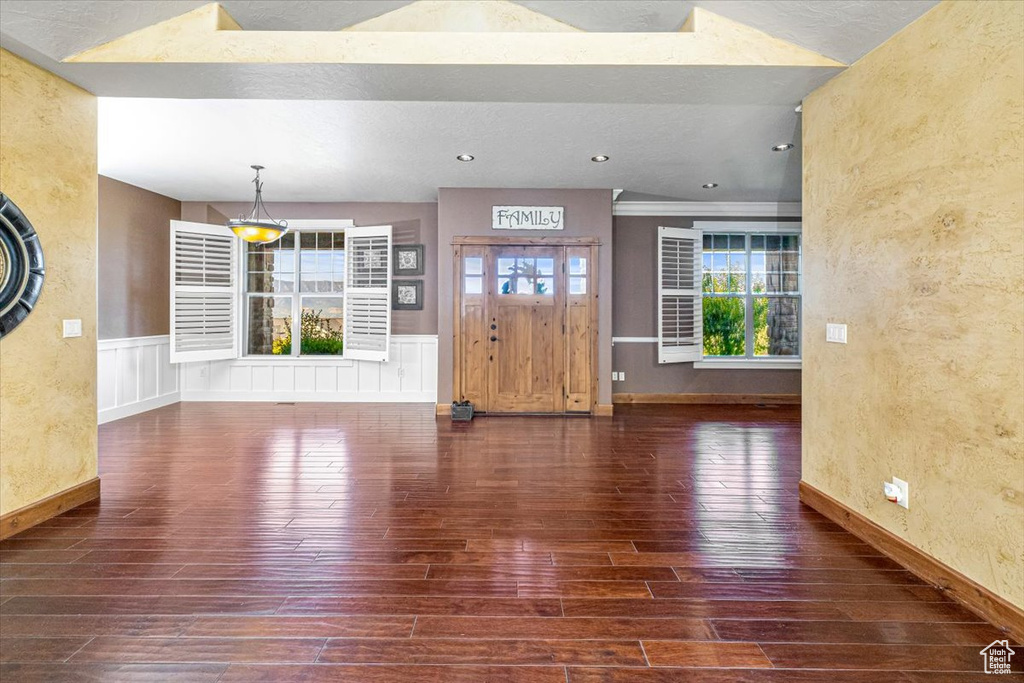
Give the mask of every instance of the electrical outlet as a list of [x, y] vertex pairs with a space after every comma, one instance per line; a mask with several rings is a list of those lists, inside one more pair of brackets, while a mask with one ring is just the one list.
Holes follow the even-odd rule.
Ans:
[[826, 342], [847, 344], [847, 326], [844, 324], [839, 324], [827, 323], [826, 328]]
[[894, 476], [892, 479], [892, 483], [900, 489], [901, 494], [897, 504], [909, 510], [909, 483]]
[[82, 337], [82, 323], [81, 319], [65, 319], [63, 322], [63, 338]]
[[613, 371], [612, 376], [612, 381], [614, 382], [619, 381], [619, 373], [615, 371]]
[[619, 372], [619, 380], [621, 381], [625, 381], [625, 373], [623, 372]]

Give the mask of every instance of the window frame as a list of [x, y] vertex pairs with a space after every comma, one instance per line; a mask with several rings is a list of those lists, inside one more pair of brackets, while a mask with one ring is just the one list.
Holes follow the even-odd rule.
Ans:
[[[700, 229], [704, 235], [724, 234], [744, 236], [745, 256], [745, 291], [741, 293], [713, 293], [709, 296], [720, 298], [741, 298], [744, 303], [745, 354], [741, 356], [702, 356], [701, 360], [693, 362], [696, 369], [743, 369], [747, 368], [770, 369], [800, 369], [802, 365], [803, 339], [803, 325], [802, 304], [804, 291], [802, 223], [798, 222], [766, 222], [748, 221], [736, 222], [701, 221], [694, 223], [694, 228]], [[752, 292], [752, 262], [751, 235], [797, 236], [799, 240], [798, 265], [798, 288], [796, 294], [783, 293], [773, 294]], [[799, 356], [754, 356], [754, 298], [772, 298], [776, 297], [796, 298], [799, 304], [798, 311]], [[707, 293], [701, 292], [702, 303]]]
[[[294, 250], [295, 258], [295, 291], [289, 293], [263, 292], [250, 292], [248, 286], [248, 247], [244, 248], [240, 259], [241, 297], [241, 322], [240, 357], [253, 360], [285, 362], [291, 360], [339, 361], [345, 358], [340, 354], [301, 354], [301, 316], [302, 304], [300, 255], [301, 249], [300, 234], [304, 232], [342, 232], [355, 226], [352, 219], [335, 220], [287, 220], [288, 232], [296, 235]], [[249, 338], [250, 298], [253, 294], [267, 297], [288, 296], [292, 298], [291, 335], [293, 342], [290, 355], [258, 354], [249, 353]], [[304, 293], [311, 296], [323, 295], [339, 298], [344, 311], [347, 286], [341, 294], [329, 293]], [[346, 276], [348, 263], [346, 253]]]

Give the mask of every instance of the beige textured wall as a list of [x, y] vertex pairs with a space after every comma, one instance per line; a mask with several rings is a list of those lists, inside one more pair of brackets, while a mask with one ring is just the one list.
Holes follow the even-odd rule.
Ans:
[[[944, 2], [803, 101], [805, 321], [803, 379], [803, 478], [813, 485], [1017, 605], [1024, 606], [1024, 256], [1024, 158], [1021, 129], [1024, 112], [1024, 4], [1016, 2]], [[910, 511], [885, 501], [881, 481], [894, 475], [910, 482]], [[825, 344], [826, 321], [849, 325], [848, 345]]]
[[171, 220], [180, 220], [182, 202], [100, 175], [98, 190], [98, 273], [99, 291], [104, 292], [98, 303], [98, 339], [114, 339], [169, 334], [169, 225]]
[[[18, 327], [0, 341], [0, 514], [15, 510], [97, 476], [96, 336], [97, 136], [96, 99], [92, 95], [4, 50], [0, 52], [0, 187], [27, 216], [39, 234], [47, 272], [41, 296], [33, 313]], [[83, 337], [62, 339], [62, 319], [81, 318]]]

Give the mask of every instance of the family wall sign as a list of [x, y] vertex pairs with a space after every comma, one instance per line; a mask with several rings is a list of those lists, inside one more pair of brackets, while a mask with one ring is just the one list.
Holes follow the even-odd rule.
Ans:
[[492, 206], [492, 229], [499, 230], [564, 230], [564, 207], [556, 206]]

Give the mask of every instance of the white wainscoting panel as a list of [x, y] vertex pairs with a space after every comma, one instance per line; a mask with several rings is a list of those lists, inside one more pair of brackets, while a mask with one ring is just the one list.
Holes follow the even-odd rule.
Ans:
[[98, 420], [100, 424], [175, 403], [179, 401], [178, 367], [169, 363], [170, 344], [168, 335], [102, 340], [97, 343]]
[[275, 358], [245, 357], [239, 359], [190, 363], [181, 365], [181, 401], [251, 401], [396, 402], [414, 402], [435, 403], [437, 392], [437, 335], [392, 335], [388, 363], [348, 360], [326, 357]]

